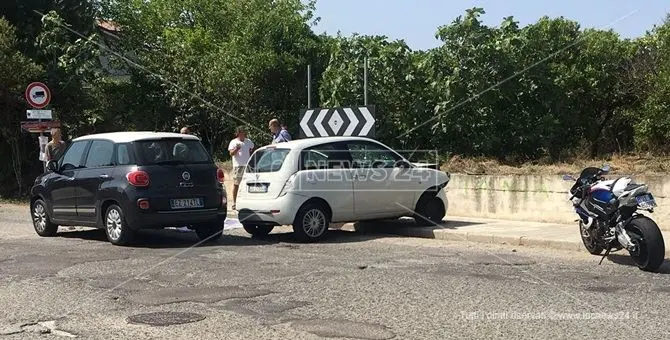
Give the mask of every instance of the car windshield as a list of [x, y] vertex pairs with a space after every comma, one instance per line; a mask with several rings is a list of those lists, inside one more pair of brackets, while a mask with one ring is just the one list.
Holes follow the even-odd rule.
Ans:
[[149, 140], [136, 142], [140, 165], [170, 164], [173, 163], [207, 163], [211, 162], [211, 158], [199, 140], [191, 140], [176, 138], [172, 139]]
[[286, 157], [290, 151], [290, 149], [266, 148], [268, 149], [259, 150], [253, 154], [248, 163], [247, 168], [247, 172], [275, 172], [280, 170]]

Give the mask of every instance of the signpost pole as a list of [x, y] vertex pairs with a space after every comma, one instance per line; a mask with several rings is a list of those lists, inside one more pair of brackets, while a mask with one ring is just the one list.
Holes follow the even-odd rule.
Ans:
[[368, 89], [367, 91], [368, 83], [368, 59], [366, 56], [364, 59], [364, 105], [367, 106], [368, 104], [368, 95], [367, 97]]
[[307, 107], [308, 109], [311, 108], [311, 65], [308, 65], [307, 68]]

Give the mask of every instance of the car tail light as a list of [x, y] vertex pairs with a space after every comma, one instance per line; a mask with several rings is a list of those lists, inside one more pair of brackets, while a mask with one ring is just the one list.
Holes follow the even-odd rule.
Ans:
[[137, 170], [139, 171], [133, 171], [127, 174], [126, 177], [129, 183], [134, 186], [139, 187], [145, 187], [149, 186], [150, 180], [149, 176], [146, 172]]
[[290, 190], [294, 189], [294, 184], [297, 173], [294, 173], [288, 178], [286, 182], [279, 195], [281, 197], [285, 196]]
[[217, 168], [217, 179], [219, 183], [224, 183], [225, 177], [224, 172], [221, 168]]

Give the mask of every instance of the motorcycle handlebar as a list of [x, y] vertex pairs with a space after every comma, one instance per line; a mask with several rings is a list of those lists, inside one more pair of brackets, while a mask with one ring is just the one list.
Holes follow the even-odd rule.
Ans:
[[586, 184], [579, 187], [575, 192], [569, 199], [570, 201], [576, 197], [578, 193], [583, 192], [589, 185]]

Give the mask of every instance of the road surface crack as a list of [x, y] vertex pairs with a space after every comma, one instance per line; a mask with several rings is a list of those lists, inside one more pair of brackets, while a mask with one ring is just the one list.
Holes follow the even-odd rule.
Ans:
[[78, 336], [69, 332], [57, 329], [55, 320], [48, 320], [50, 321], [34, 322], [24, 323], [16, 325], [11, 325], [8, 327], [4, 327], [0, 328], [0, 335], [12, 335], [25, 333], [46, 334], [52, 334], [60, 337], [75, 338]]

